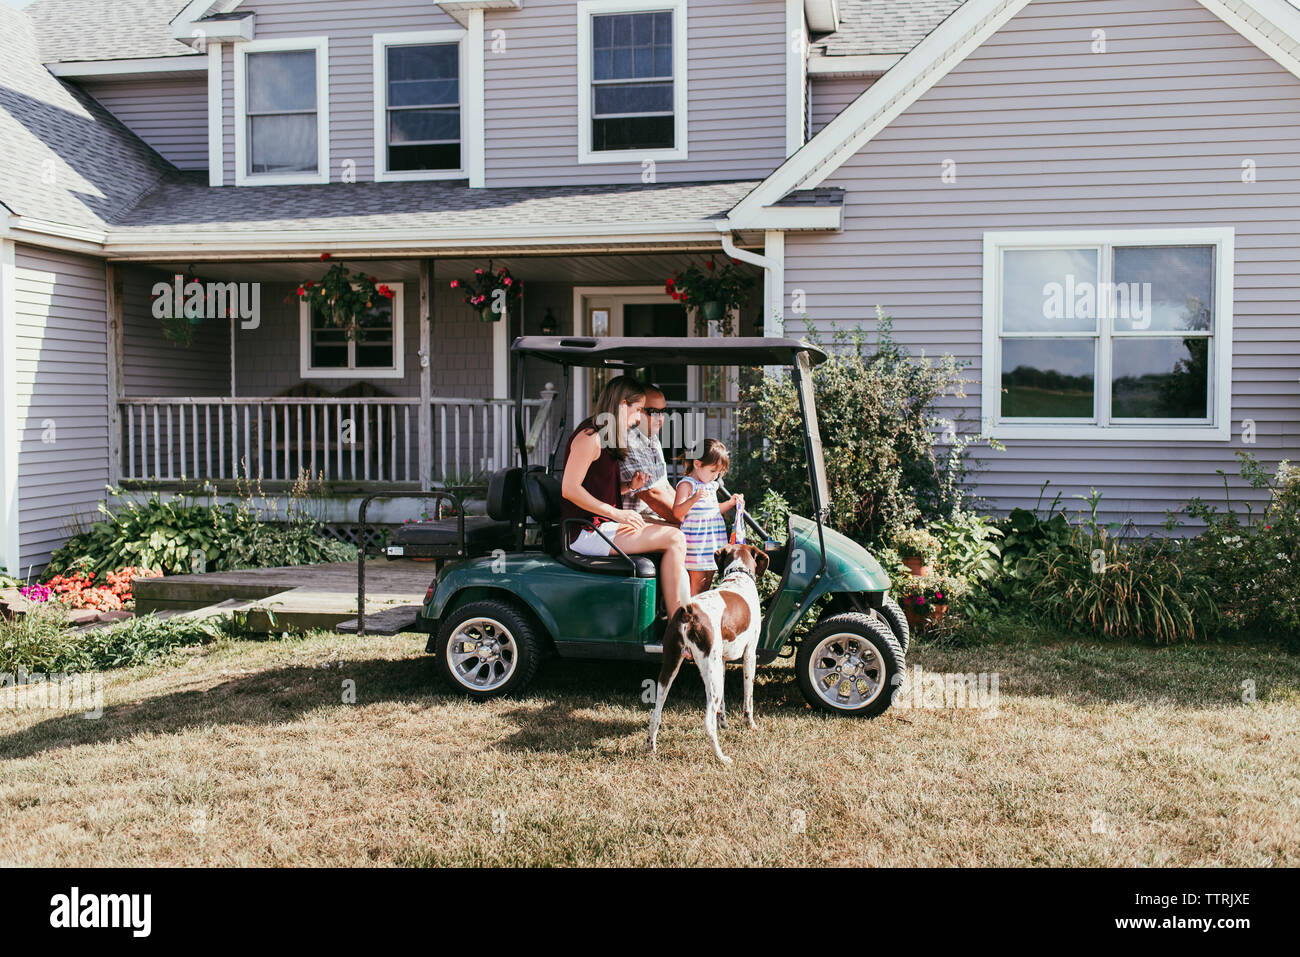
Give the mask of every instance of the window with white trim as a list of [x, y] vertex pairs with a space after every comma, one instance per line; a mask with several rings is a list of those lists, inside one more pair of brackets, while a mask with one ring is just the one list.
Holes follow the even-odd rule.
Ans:
[[403, 304], [403, 286], [399, 283], [386, 283], [393, 292], [392, 299], [381, 298], [361, 323], [361, 328], [354, 339], [349, 339], [344, 330], [326, 321], [323, 315], [306, 301], [300, 301], [301, 377], [306, 378], [400, 378], [404, 377]]
[[680, 159], [686, 157], [686, 0], [669, 0], [641, 5], [620, 0], [587, 0], [578, 4], [579, 28], [579, 161], [602, 162], [654, 159]]
[[459, 178], [466, 177], [464, 88], [466, 47], [463, 29], [402, 34], [381, 34], [374, 37], [375, 129], [376, 180]]
[[1144, 230], [985, 234], [985, 297], [982, 413], [986, 428], [996, 437], [1042, 438], [1223, 439], [1230, 437], [1232, 229]]
[[236, 138], [236, 184], [255, 183], [280, 184], [324, 183], [329, 181], [328, 104], [328, 42], [326, 38], [285, 41], [255, 41], [235, 46]]

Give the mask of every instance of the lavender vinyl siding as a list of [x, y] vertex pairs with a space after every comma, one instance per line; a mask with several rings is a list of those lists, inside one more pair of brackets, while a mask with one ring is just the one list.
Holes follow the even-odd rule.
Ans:
[[[519, 186], [640, 182], [643, 172], [641, 162], [578, 165], [577, 56], [577, 8], [573, 0], [528, 0], [519, 11], [485, 11], [486, 186]], [[774, 170], [785, 158], [785, 3], [781, 0], [688, 0], [688, 160], [659, 162], [655, 171], [658, 182], [759, 178]], [[504, 29], [505, 51], [493, 52], [493, 32]]]
[[809, 90], [812, 130], [814, 135], [860, 95], [874, 82], [874, 77], [851, 76], [847, 77], [833, 76], [814, 76], [811, 81]]
[[147, 144], [181, 170], [206, 170], [208, 166], [208, 136], [207, 73], [203, 72], [181, 78], [153, 78], [120, 82], [85, 81], [84, 88]]
[[105, 265], [99, 260], [19, 245], [16, 252], [16, 362], [20, 445], [18, 465], [20, 552], [21, 569], [43, 565], [68, 534], [68, 523], [93, 515], [109, 480], [109, 411]]
[[[971, 377], [980, 377], [982, 330], [982, 234], [989, 230], [1234, 226], [1236, 238], [1231, 442], [1008, 440], [1005, 453], [988, 452], [976, 489], [1001, 509], [1034, 505], [1044, 479], [1074, 508], [1069, 496], [1100, 488], [1108, 514], [1158, 526], [1166, 508], [1196, 496], [1221, 496], [1220, 468], [1235, 476], [1234, 450], [1249, 449], [1268, 462], [1300, 457], [1300, 321], [1300, 81], [1194, 0], [1035, 0], [824, 182], [847, 189], [844, 232], [836, 235], [788, 234], [785, 291], [804, 289], [812, 323], [870, 321], [877, 303], [894, 318], [896, 338], [931, 355], [948, 351], [972, 363]], [[975, 428], [980, 414], [978, 384], [962, 406]], [[1107, 53], [1089, 52], [1095, 29], [1106, 30]], [[1257, 423], [1257, 443], [1242, 445], [1244, 419]], [[1258, 182], [1242, 183], [1244, 159], [1257, 163]], [[941, 182], [943, 162], [955, 162], [956, 183]]]

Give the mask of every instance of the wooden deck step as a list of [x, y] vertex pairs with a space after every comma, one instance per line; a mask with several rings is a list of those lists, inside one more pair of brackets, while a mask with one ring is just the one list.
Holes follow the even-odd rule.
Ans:
[[[373, 613], [368, 612], [366, 618], [366, 634], [387, 635], [395, 635], [403, 631], [411, 630], [417, 621], [422, 608], [417, 605], [401, 605]], [[336, 631], [354, 634], [358, 631], [358, 619], [355, 617], [337, 624]]]

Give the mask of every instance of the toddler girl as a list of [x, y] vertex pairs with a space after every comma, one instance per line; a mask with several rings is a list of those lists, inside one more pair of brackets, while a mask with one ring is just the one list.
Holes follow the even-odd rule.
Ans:
[[724, 445], [716, 439], [706, 439], [702, 457], [691, 460], [686, 476], [678, 483], [673, 511], [685, 537], [687, 549], [686, 566], [689, 575], [691, 596], [707, 590], [717, 571], [714, 555], [717, 550], [727, 544], [727, 530], [722, 514], [745, 502], [742, 495], [733, 495], [723, 504], [718, 501], [717, 488], [729, 467], [729, 454]]

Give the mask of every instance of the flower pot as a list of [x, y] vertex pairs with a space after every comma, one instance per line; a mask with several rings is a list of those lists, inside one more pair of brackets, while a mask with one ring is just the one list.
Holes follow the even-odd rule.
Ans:
[[721, 319], [723, 314], [723, 310], [722, 303], [718, 301], [709, 301], [702, 304], [700, 308], [703, 317], [706, 321], [715, 322]]
[[902, 563], [907, 567], [913, 577], [922, 577], [931, 575], [933, 571], [932, 566], [923, 563], [923, 559], [919, 557], [913, 556], [901, 559]]
[[948, 609], [948, 603], [934, 603], [928, 606], [926, 612], [915, 612], [910, 605], [904, 605], [904, 613], [910, 628], [913, 632], [921, 632], [925, 631], [938, 622], [945, 616]]

